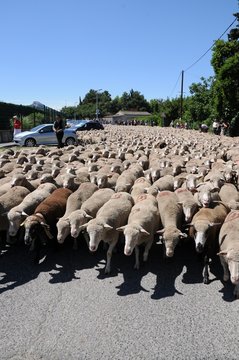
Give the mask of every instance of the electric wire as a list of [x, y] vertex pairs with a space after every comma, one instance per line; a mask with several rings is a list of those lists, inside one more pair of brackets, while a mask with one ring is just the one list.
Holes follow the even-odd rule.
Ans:
[[223, 37], [223, 36], [228, 30], [237, 20], [237, 17], [227, 28], [219, 38], [213, 42], [212, 46], [202, 55], [192, 64], [187, 68], [183, 71], [185, 72], [192, 68], [195, 65], [210, 51], [213, 47], [216, 41], [217, 41]]
[[178, 83], [181, 76], [181, 72], [182, 73], [181, 71], [176, 82], [169, 96], [169, 98], [170, 98], [175, 90], [176, 87]]

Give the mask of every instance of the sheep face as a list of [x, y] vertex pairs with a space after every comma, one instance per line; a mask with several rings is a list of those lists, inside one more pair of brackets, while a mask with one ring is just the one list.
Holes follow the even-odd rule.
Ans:
[[80, 210], [77, 215], [77, 216], [72, 217], [70, 220], [71, 235], [73, 238], [77, 238], [82, 229], [83, 225], [87, 223], [92, 217], [82, 210]]
[[9, 224], [9, 229], [8, 231], [10, 236], [16, 236], [17, 233], [19, 229], [23, 219], [22, 213], [20, 211], [16, 211], [13, 213], [9, 212], [8, 214]]
[[203, 250], [210, 231], [211, 225], [209, 222], [202, 220], [204, 221], [198, 221], [193, 225], [194, 227], [194, 238], [196, 250], [200, 254]]
[[125, 240], [124, 253], [125, 255], [130, 256], [132, 253], [134, 249], [137, 244], [138, 239], [140, 235], [140, 233], [139, 229], [135, 228], [128, 228], [126, 227], [124, 231]]
[[187, 235], [183, 233], [178, 229], [176, 228], [171, 228], [169, 227], [164, 230], [163, 231], [163, 241], [165, 246], [166, 256], [169, 257], [173, 257], [175, 248], [179, 241], [183, 238], [187, 237]]
[[88, 224], [87, 229], [87, 231], [89, 235], [90, 240], [89, 243], [89, 249], [91, 252], [95, 252], [98, 248], [100, 241], [103, 240], [105, 232], [104, 227], [102, 224]]
[[198, 209], [198, 206], [195, 202], [194, 204], [186, 205], [188, 204], [183, 205], [183, 211], [185, 218], [186, 223], [190, 222], [191, 221], [194, 214], [196, 213]]
[[67, 236], [69, 235], [70, 231], [70, 224], [68, 219], [67, 218], [65, 219], [60, 219], [57, 224], [57, 240], [59, 243], [63, 243]]
[[42, 218], [35, 215], [30, 215], [32, 216], [28, 216], [24, 222], [25, 232], [24, 241], [26, 245], [30, 245], [33, 241], [37, 239], [37, 238], [41, 240], [42, 244], [45, 245], [47, 241], [47, 238], [53, 238], [49, 230], [49, 227]]

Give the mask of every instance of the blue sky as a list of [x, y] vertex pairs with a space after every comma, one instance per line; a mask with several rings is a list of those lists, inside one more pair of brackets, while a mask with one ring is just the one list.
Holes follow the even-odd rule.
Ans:
[[[234, 20], [233, 13], [238, 12], [238, 0], [93, 0], [9, 0], [1, 2], [0, 36], [1, 40], [0, 77], [0, 101], [27, 105], [37, 100], [52, 108], [59, 109], [65, 106], [76, 106], [80, 95], [82, 99], [90, 89], [108, 90], [112, 97], [121, 96], [124, 91], [128, 92], [132, 89], [144, 95], [146, 99], [163, 99], [180, 96], [180, 73], [191, 65], [203, 54]], [[189, 95], [188, 87], [194, 82], [198, 82], [202, 76], [206, 78], [214, 74], [210, 64], [211, 50], [206, 56], [184, 74], [184, 94]], [[226, 33], [223, 38], [227, 39]]]

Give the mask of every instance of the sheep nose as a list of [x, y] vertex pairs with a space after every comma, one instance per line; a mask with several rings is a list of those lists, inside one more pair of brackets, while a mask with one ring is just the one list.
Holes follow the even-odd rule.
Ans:
[[167, 252], [166, 250], [166, 256], [169, 257], [173, 257], [174, 253], [172, 250], [168, 250]]
[[90, 251], [92, 252], [96, 251], [96, 247], [97, 246], [93, 245], [91, 246], [90, 247]]
[[231, 278], [231, 282], [236, 285], [237, 284], [239, 283], [239, 276], [234, 276], [232, 277]]
[[196, 250], [199, 254], [200, 253], [203, 251], [203, 247], [201, 243], [199, 243], [196, 248]]

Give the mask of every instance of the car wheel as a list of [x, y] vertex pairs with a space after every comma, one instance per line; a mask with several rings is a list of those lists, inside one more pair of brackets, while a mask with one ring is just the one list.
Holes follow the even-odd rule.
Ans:
[[68, 137], [65, 141], [65, 143], [67, 146], [70, 145], [75, 145], [76, 141], [73, 137]]
[[31, 138], [28, 138], [25, 142], [25, 146], [29, 147], [33, 147], [36, 146], [36, 142], [35, 139]]

